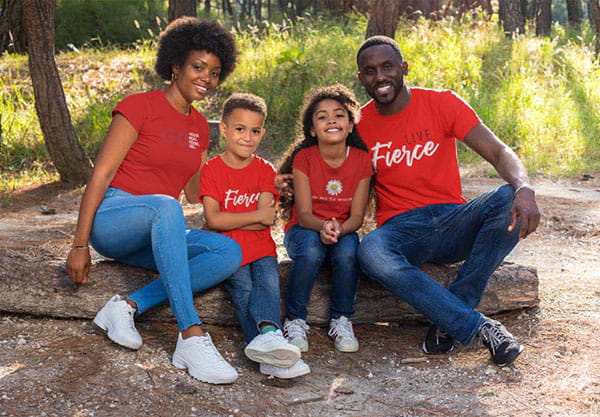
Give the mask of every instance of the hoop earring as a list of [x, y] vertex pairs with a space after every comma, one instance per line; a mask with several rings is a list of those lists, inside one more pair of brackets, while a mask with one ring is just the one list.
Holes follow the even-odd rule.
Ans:
[[173, 72], [172, 71], [171, 82], [172, 82], [176, 81], [178, 78], [178, 77], [177, 73]]

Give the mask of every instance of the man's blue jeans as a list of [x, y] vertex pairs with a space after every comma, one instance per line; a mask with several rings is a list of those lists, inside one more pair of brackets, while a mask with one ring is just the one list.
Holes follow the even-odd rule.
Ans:
[[259, 325], [263, 323], [271, 324], [281, 329], [280, 319], [281, 315], [280, 304], [279, 271], [276, 257], [269, 256], [261, 258], [242, 266], [230, 277], [223, 283], [230, 294], [235, 305], [240, 322], [247, 344], [259, 334]]
[[[510, 214], [514, 193], [511, 185], [505, 185], [463, 204], [438, 204], [411, 210], [393, 217], [363, 238], [358, 250], [358, 257], [360, 264], [367, 276], [382, 284], [388, 290], [414, 307], [451, 336], [464, 344], [469, 344], [476, 335], [483, 321], [483, 316], [473, 309], [479, 304], [489, 278], [506, 256], [518, 244], [519, 224], [511, 233], [507, 230], [510, 223]], [[456, 280], [446, 289], [418, 268], [426, 262], [442, 264], [455, 263], [465, 260]]]
[[305, 320], [308, 314], [307, 307], [312, 289], [320, 268], [328, 254], [332, 265], [330, 316], [337, 319], [341, 316], [351, 317], [354, 312], [354, 305], [359, 276], [359, 268], [356, 253], [359, 241], [357, 233], [353, 233], [342, 236], [335, 245], [326, 245], [321, 242], [319, 232], [302, 228], [298, 225], [293, 225], [284, 236], [284, 244], [288, 254], [293, 261], [289, 275], [286, 317], [291, 320], [299, 318]]
[[227, 237], [216, 233], [186, 228], [182, 207], [175, 198], [164, 195], [133, 195], [117, 188], [109, 187], [96, 214], [89, 242], [99, 254], [126, 264], [158, 271], [160, 278], [147, 284], [128, 296], [138, 305], [138, 315], [168, 300], [178, 323], [179, 331], [184, 330], [195, 324], [201, 324], [193, 304], [193, 294], [209, 288], [223, 281], [237, 269], [241, 261], [241, 250], [235, 241]]

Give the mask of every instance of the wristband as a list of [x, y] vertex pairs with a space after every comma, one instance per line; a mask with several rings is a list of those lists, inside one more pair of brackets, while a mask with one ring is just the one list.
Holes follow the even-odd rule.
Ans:
[[89, 249], [89, 245], [76, 245], [71, 248], [73, 249]]
[[523, 184], [516, 188], [514, 192], [515, 197], [520, 190], [524, 189], [528, 189], [534, 193], [535, 195], [535, 192], [531, 186], [527, 183], [523, 183]]

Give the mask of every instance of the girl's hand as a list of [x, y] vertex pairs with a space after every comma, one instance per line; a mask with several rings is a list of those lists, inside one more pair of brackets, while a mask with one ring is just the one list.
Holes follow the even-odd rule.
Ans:
[[272, 201], [269, 205], [262, 207], [257, 210], [259, 213], [260, 218], [259, 222], [266, 226], [270, 226], [274, 224], [276, 219], [277, 211], [276, 213], [275, 201]]
[[329, 245], [337, 243], [339, 236], [341, 232], [341, 227], [339, 223], [334, 217], [332, 220], [328, 220], [324, 222], [322, 228], [320, 232], [320, 236], [321, 240], [325, 245]]
[[73, 248], [69, 253], [67, 259], [67, 271], [70, 278], [75, 284], [82, 284], [87, 282], [87, 278], [91, 265], [91, 258], [89, 249], [79, 249]]

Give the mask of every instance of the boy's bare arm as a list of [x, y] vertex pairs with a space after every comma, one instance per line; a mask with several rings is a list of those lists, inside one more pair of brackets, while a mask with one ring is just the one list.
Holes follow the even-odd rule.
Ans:
[[[218, 201], [211, 197], [207, 196], [203, 196], [204, 212], [207, 225], [209, 229], [217, 231], [227, 231], [237, 229], [245, 229], [249, 226], [254, 226], [255, 228], [247, 230], [261, 230], [257, 226], [267, 227], [274, 223], [275, 219], [275, 208], [273, 202], [273, 194], [271, 193], [262, 193], [259, 199], [259, 208], [254, 211], [243, 213], [232, 213], [224, 212], [220, 210]], [[263, 197], [263, 194], [270, 194], [271, 205], [263, 204], [261, 207], [261, 199], [268, 200], [268, 197]]]
[[239, 228], [245, 230], [263, 230], [269, 227], [275, 223], [276, 217], [276, 211], [274, 197], [273, 193], [269, 192], [262, 192], [259, 197], [258, 206], [258, 211], [264, 210], [268, 220], [273, 213], [273, 219], [271, 223], [267, 225], [267, 224], [259, 222], [253, 224], [249, 224]]

